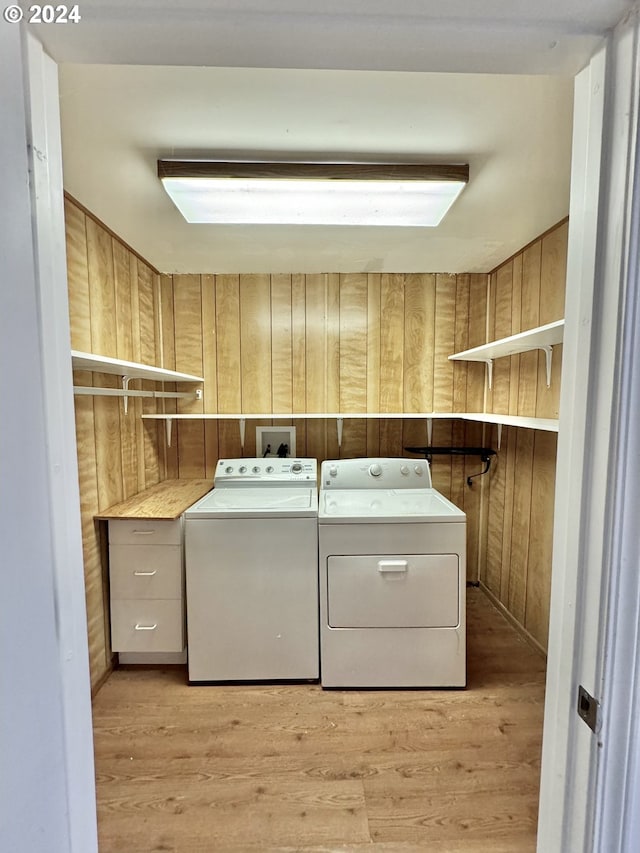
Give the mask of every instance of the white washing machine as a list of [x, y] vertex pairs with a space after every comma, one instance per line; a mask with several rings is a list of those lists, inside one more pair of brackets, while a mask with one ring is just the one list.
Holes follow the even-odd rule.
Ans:
[[322, 462], [319, 508], [319, 555], [321, 650], [321, 680], [324, 687], [464, 687], [466, 682], [466, 515], [433, 487], [427, 460], [372, 458]]
[[194, 682], [217, 681], [312, 680], [319, 679], [319, 645], [317, 543], [317, 460], [259, 458], [222, 460], [217, 463], [213, 489], [185, 513], [185, 551], [189, 681]]

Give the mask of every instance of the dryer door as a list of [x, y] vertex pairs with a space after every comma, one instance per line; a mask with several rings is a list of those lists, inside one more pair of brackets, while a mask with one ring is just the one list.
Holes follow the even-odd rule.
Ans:
[[457, 554], [395, 555], [333, 556], [327, 558], [328, 625], [333, 628], [456, 627], [459, 622], [459, 559]]

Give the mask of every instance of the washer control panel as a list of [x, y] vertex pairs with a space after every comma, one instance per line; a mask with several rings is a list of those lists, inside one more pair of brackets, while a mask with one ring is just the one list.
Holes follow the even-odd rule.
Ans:
[[432, 488], [432, 484], [429, 464], [426, 459], [384, 458], [363, 458], [357, 459], [328, 460], [321, 464], [321, 489], [403, 489]]
[[264, 485], [287, 485], [294, 482], [317, 483], [317, 460], [308, 458], [295, 459], [266, 457], [258, 458], [222, 459], [218, 461], [214, 477], [214, 486], [220, 487], [245, 484], [255, 486]]

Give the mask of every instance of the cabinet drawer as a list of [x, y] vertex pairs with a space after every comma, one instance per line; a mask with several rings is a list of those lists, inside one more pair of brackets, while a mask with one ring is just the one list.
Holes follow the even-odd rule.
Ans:
[[109, 550], [111, 597], [115, 599], [164, 599], [181, 598], [183, 594], [182, 550], [179, 545], [111, 545]]
[[111, 600], [111, 618], [112, 650], [118, 652], [159, 652], [182, 651], [184, 647], [184, 619], [182, 602], [178, 600]]
[[153, 544], [164, 545], [179, 545], [182, 540], [182, 520], [178, 519], [169, 521], [165, 520], [139, 519], [141, 520], [109, 520], [109, 544], [149, 545]]

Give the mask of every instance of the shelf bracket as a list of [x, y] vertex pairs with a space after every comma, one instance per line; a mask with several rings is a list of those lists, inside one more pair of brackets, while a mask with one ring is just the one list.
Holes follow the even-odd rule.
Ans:
[[165, 423], [166, 437], [167, 446], [171, 448], [172, 438], [172, 428], [173, 420], [172, 418], [168, 418]]
[[427, 428], [427, 440], [428, 446], [432, 444], [433, 418], [427, 418], [426, 422]]
[[243, 418], [239, 418], [239, 426], [240, 440], [242, 452], [244, 450], [245, 438], [245, 434], [246, 420]]
[[127, 375], [123, 375], [121, 379], [122, 383], [123, 397], [123, 402], [124, 414], [127, 415], [128, 411], [128, 396], [129, 384], [131, 377]]
[[502, 432], [503, 424], [499, 423], [497, 425], [497, 449], [500, 450], [501, 448], [501, 444]]
[[340, 449], [342, 444], [343, 430], [343, 424], [344, 420], [341, 416], [336, 419], [337, 437], [338, 446]]
[[551, 384], [551, 377], [552, 355], [552, 347], [551, 345], [539, 347], [545, 353], [546, 367], [546, 384], [549, 388]]
[[493, 369], [493, 359], [483, 359], [484, 363], [485, 363], [488, 382], [488, 387], [490, 391], [492, 389]]

